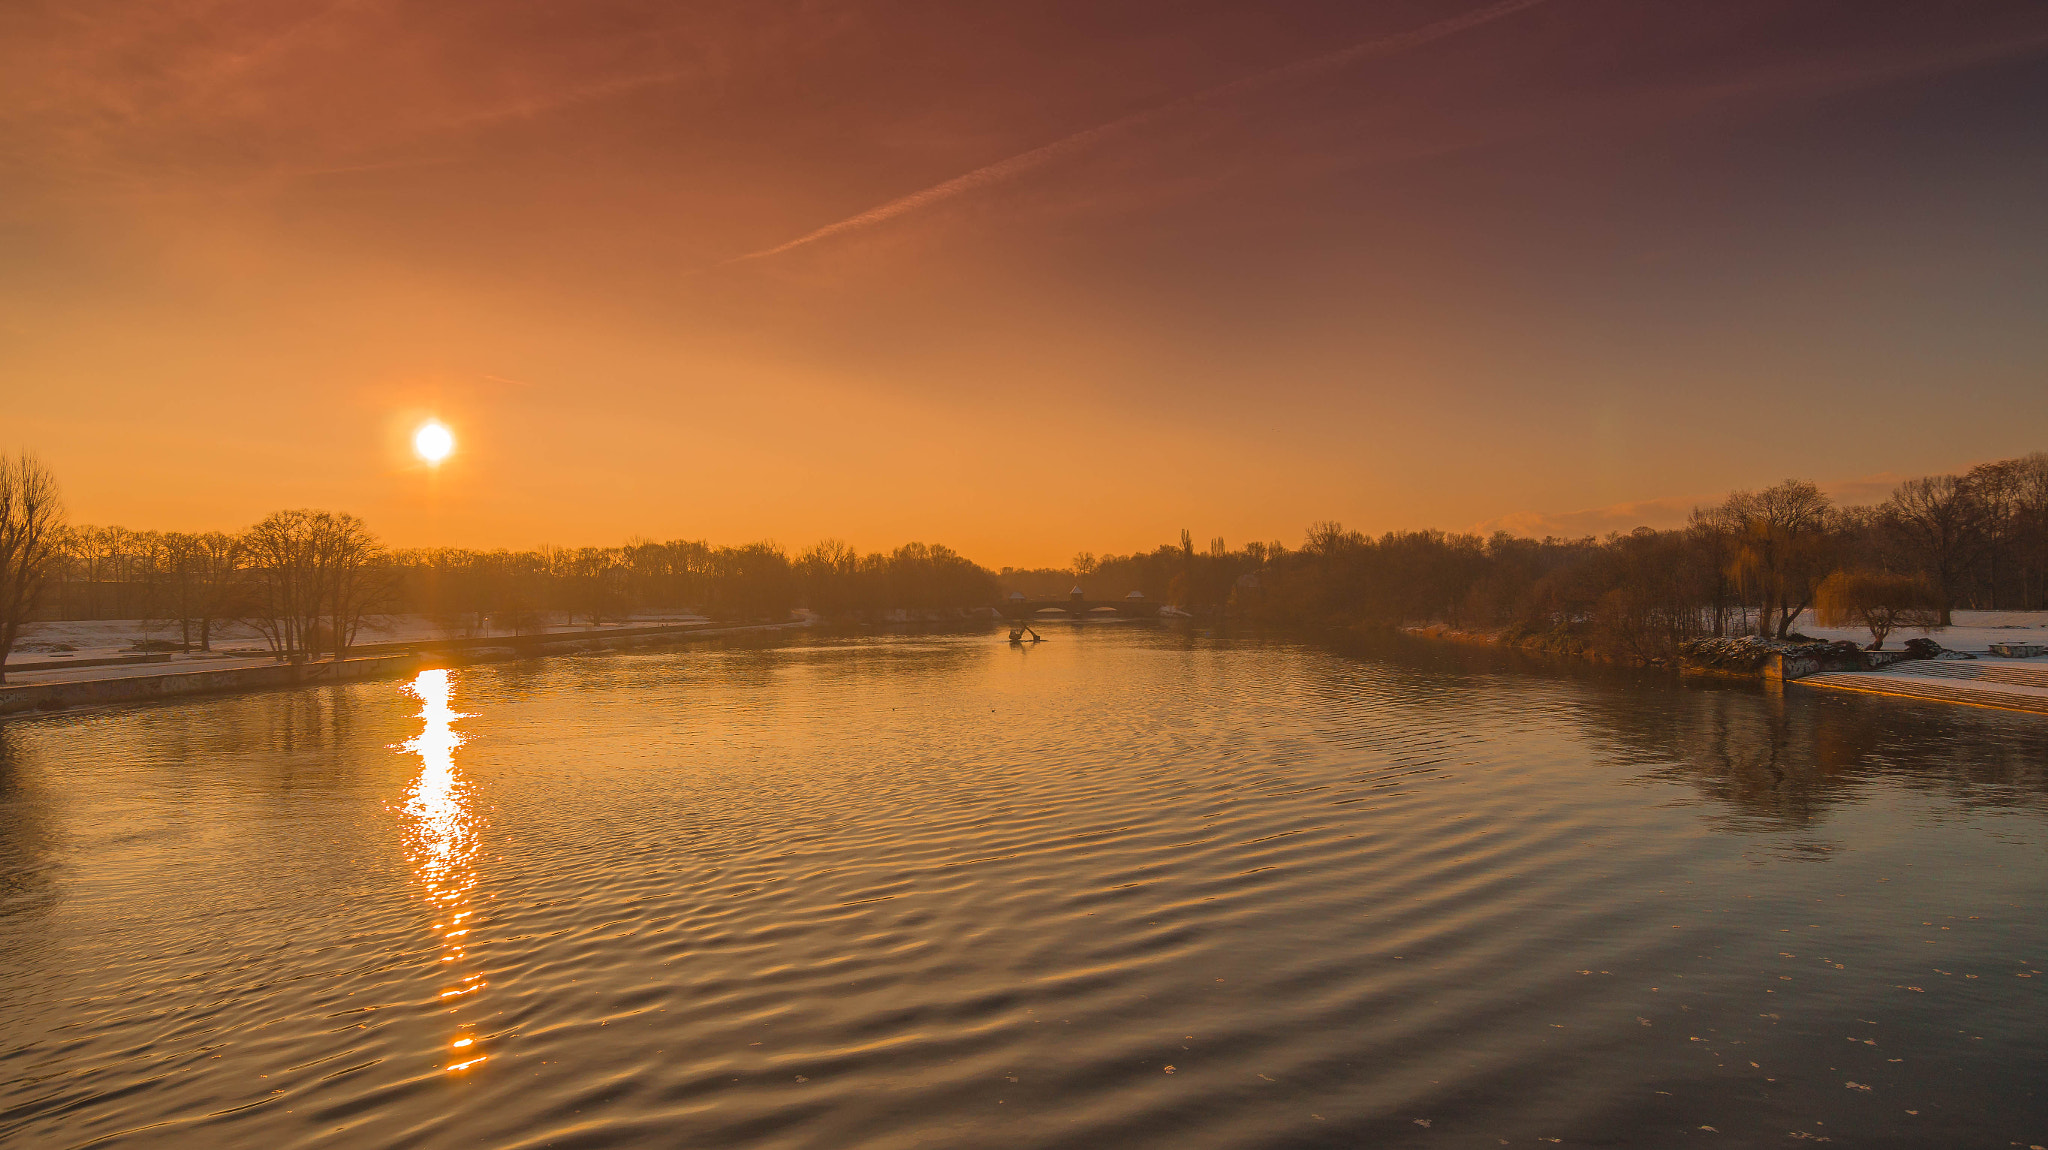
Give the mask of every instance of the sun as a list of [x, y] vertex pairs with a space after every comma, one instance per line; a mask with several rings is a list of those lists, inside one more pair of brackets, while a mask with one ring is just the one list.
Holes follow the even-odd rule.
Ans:
[[431, 465], [437, 465], [451, 454], [455, 445], [454, 437], [448, 429], [437, 421], [431, 421], [419, 427], [413, 438], [413, 446], [418, 456]]

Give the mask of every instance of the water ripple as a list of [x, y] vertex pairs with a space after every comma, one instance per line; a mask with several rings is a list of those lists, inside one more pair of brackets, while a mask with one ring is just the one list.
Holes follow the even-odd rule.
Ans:
[[409, 688], [367, 684], [11, 724], [0, 751], [0, 956], [19, 977], [0, 990], [0, 1140], [27, 1145], [972, 1146], [1286, 1147], [1567, 1141], [1665, 1145], [1707, 1124], [1737, 1143], [1821, 1128], [1843, 1141], [1921, 1141], [1909, 1111], [1939, 1114], [1954, 1144], [2041, 1138], [2028, 1072], [2048, 1055], [2036, 1027], [2048, 940], [2042, 731], [1993, 713], [1938, 717], [1871, 704], [1514, 669], [1470, 652], [1392, 651], [1361, 658], [1260, 640], [1207, 640], [1140, 628], [1079, 629], [1023, 654], [979, 636], [648, 651], [427, 674]]

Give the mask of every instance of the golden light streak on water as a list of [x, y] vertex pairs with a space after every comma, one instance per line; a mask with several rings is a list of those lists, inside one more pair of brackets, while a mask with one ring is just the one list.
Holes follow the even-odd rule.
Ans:
[[2048, 949], [2048, 725], [2024, 715], [1796, 688], [1774, 695], [1593, 668], [1547, 668], [1480, 648], [1408, 645], [1339, 654], [1304, 643], [1084, 623], [1023, 655], [988, 633], [789, 641], [466, 668], [418, 685], [367, 682], [0, 723], [0, 1146], [398, 1146], [1029, 1147], [1237, 1150], [1316, 1146], [1680, 1145], [1711, 1124], [1724, 1145], [1765, 1145], [1799, 1129], [1838, 1145], [2048, 1145], [2042, 972]]
[[[408, 845], [425, 900], [444, 921], [434, 921], [429, 929], [440, 937], [440, 964], [459, 963], [468, 957], [461, 939], [470, 933], [468, 900], [477, 883], [476, 860], [480, 821], [473, 809], [468, 785], [455, 764], [455, 751], [465, 740], [453, 727], [456, 720], [469, 717], [452, 709], [450, 673], [444, 669], [422, 671], [406, 689], [422, 702], [423, 732], [401, 746], [403, 751], [420, 757], [420, 771], [408, 791], [403, 813], [408, 821]], [[441, 991], [439, 998], [465, 998], [487, 985], [480, 971], [461, 976], [454, 987]], [[476, 1040], [460, 1028], [451, 1048], [467, 1052]], [[462, 1071], [486, 1059], [480, 1056], [446, 1066], [448, 1072]], [[451, 1004], [451, 1014], [461, 1005]]]

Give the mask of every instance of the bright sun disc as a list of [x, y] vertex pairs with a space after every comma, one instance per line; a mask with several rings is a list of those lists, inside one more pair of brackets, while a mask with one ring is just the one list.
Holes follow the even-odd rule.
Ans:
[[418, 429], [413, 440], [416, 453], [424, 460], [432, 464], [438, 464], [452, 452], [454, 445], [454, 437], [446, 427], [436, 422], [429, 422]]

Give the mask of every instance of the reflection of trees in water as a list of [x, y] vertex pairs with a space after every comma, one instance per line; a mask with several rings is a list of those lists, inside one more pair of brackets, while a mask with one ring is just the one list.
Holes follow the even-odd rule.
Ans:
[[365, 702], [343, 687], [253, 693], [157, 706], [139, 706], [112, 713], [28, 719], [0, 725], [0, 916], [16, 903], [23, 881], [44, 882], [49, 867], [34, 860], [47, 855], [55, 801], [43, 783], [43, 761], [66, 762], [70, 739], [90, 740], [95, 760], [119, 764], [147, 789], [150, 804], [170, 810], [196, 795], [229, 786], [242, 793], [277, 794], [304, 787], [332, 788], [354, 777], [356, 760], [345, 753]]
[[1606, 756], [1645, 768], [1644, 778], [1684, 784], [1724, 807], [1728, 829], [1776, 829], [1812, 826], [1872, 783], [1930, 790], [1973, 805], [2048, 807], [2048, 725], [2039, 716], [1839, 692], [1805, 686], [1773, 687], [1713, 680], [1680, 682], [1669, 674], [1547, 658], [1491, 648], [1424, 641], [1383, 641], [1350, 645], [1351, 653], [1401, 662], [1436, 676], [1439, 691], [1488, 690], [1530, 675], [1554, 685], [1568, 682], [1569, 717], [1579, 721], [1580, 735]]
[[1629, 700], [1614, 693], [1599, 693], [1587, 699], [1581, 713], [1600, 724], [1593, 736], [1620, 759], [1649, 766], [1645, 777], [1683, 783], [1727, 807], [1725, 819], [1735, 828], [1805, 827], [1823, 819], [1828, 808], [1849, 798], [1869, 772], [1865, 764], [1879, 747], [1866, 724], [1858, 729], [1821, 710], [1789, 705], [1782, 695], [1710, 685], [1678, 687], [1666, 698]]
[[1872, 783], [1940, 791], [1960, 802], [1983, 805], [2048, 805], [2048, 727], [2037, 718], [1977, 708], [1916, 703], [1794, 686], [1787, 688], [1685, 684], [1652, 691], [1614, 689], [1588, 691], [1579, 710], [1621, 759], [1650, 766], [1645, 777], [1683, 783], [1727, 806], [1732, 826], [1804, 827], [1825, 819], [1828, 810]]
[[[131, 762], [161, 764], [156, 782], [179, 793], [195, 792], [228, 783], [278, 793], [304, 788], [327, 789], [354, 779], [361, 759], [351, 753], [360, 721], [379, 713], [396, 717], [376, 694], [389, 689], [383, 683], [268, 691], [167, 706], [138, 708], [124, 716], [128, 723], [106, 735], [119, 738]], [[195, 772], [194, 764], [207, 764], [209, 769]]]
[[600, 696], [641, 687], [674, 685], [679, 678], [675, 659], [684, 659], [683, 682], [715, 685], [724, 689], [774, 692], [785, 686], [793, 671], [849, 680], [870, 678], [896, 682], [908, 677], [940, 677], [975, 665], [986, 658], [993, 629], [981, 621], [969, 627], [930, 627], [908, 633], [845, 626], [802, 631], [741, 633], [643, 645], [626, 651], [596, 652], [578, 656], [525, 659], [492, 665], [491, 678], [476, 685], [478, 690], [519, 695], [554, 686]]
[[25, 968], [14, 946], [35, 944], [42, 931], [25, 927], [24, 920], [47, 913], [56, 902], [55, 859], [56, 837], [51, 815], [52, 803], [35, 766], [31, 740], [10, 725], [0, 724], [0, 924], [0, 970], [18, 971]]

